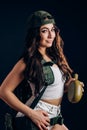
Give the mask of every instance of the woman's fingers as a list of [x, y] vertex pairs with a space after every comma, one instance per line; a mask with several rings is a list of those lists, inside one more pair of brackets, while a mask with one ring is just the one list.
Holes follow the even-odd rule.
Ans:
[[50, 120], [48, 116], [48, 113], [46, 111], [40, 110], [35, 110], [36, 113], [33, 119], [33, 120], [37, 126], [38, 126], [40, 130], [47, 130], [47, 126], [51, 125], [50, 124]]
[[84, 87], [84, 83], [82, 82], [79, 83], [83, 86], [81, 87]]
[[[49, 123], [50, 123], [50, 118], [49, 120], [48, 113], [46, 111], [42, 111], [43, 114], [46, 122]], [[49, 125], [49, 124], [48, 123], [48, 125]]]
[[48, 130], [47, 125], [46, 127], [43, 123], [37, 127], [41, 128], [39, 129], [42, 130]]
[[48, 120], [45, 120], [41, 122], [38, 126], [40, 129], [41, 130], [48, 130], [48, 128], [47, 127], [51, 125], [48, 123]]
[[48, 117], [48, 113], [47, 112], [42, 110], [43, 115]]

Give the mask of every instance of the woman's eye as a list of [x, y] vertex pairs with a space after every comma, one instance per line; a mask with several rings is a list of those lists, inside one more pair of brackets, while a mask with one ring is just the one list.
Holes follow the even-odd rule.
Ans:
[[45, 29], [41, 30], [41, 33], [51, 32], [55, 32], [55, 28], [50, 29], [52, 30]]
[[41, 30], [42, 34], [43, 33], [47, 32], [47, 30]]
[[50, 31], [55, 32], [55, 28], [54, 28]]

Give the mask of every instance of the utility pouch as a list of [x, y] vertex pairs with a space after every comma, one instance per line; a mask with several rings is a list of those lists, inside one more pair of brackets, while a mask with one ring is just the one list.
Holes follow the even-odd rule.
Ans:
[[51, 67], [51, 66], [55, 63], [51, 61], [49, 62], [44, 61], [46, 60], [42, 60], [41, 62], [43, 66], [44, 79], [47, 86], [48, 85], [49, 85], [53, 83], [54, 81], [54, 75], [52, 70]]
[[39, 130], [39, 128], [33, 123], [31, 119], [30, 119], [25, 116], [21, 117], [16, 117], [13, 122], [15, 123], [13, 125], [14, 129], [12, 130]]
[[61, 112], [58, 116], [50, 119], [50, 125], [60, 124], [61, 126], [63, 124], [64, 120], [61, 114]]

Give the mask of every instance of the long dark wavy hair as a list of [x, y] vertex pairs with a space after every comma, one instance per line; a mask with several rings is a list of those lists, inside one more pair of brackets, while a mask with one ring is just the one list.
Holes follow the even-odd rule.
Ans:
[[[29, 81], [33, 82], [35, 85], [35, 89], [36, 87], [35, 93], [39, 92], [39, 91], [41, 87], [44, 83], [43, 75], [43, 71], [41, 61], [43, 58], [41, 54], [38, 50], [40, 38], [40, 28], [30, 28], [27, 30], [27, 34], [25, 40], [25, 50], [23, 55], [24, 61], [26, 65], [26, 67], [24, 73], [25, 79], [27, 79]], [[46, 52], [49, 57], [56, 63], [63, 72], [64, 74], [65, 75], [69, 77], [72, 72], [72, 70], [69, 66], [63, 51], [63, 45], [64, 43], [62, 39], [59, 34], [58, 28], [54, 25], [55, 26], [55, 30], [56, 36], [51, 47], [46, 49]]]

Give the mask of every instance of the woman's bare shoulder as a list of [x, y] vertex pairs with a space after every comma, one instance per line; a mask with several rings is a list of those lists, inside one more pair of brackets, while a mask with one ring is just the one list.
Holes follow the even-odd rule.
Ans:
[[[12, 69], [8, 74], [2, 83], [1, 87], [2, 85], [3, 87], [2, 88], [5, 88], [5, 90], [8, 89], [12, 91], [13, 91], [24, 78], [23, 71], [25, 70], [26, 66], [26, 64], [25, 64], [23, 59], [21, 59], [17, 61], [15, 65], [14, 65]], [[3, 90], [4, 89], [2, 89], [2, 90]]]
[[23, 71], [24, 71], [24, 70], [26, 67], [26, 65], [22, 57], [21, 59], [17, 61], [18, 62], [14, 65], [13, 69], [19, 71], [17, 72]]

